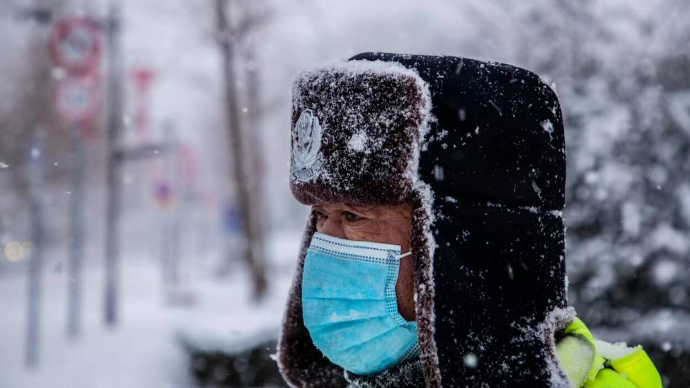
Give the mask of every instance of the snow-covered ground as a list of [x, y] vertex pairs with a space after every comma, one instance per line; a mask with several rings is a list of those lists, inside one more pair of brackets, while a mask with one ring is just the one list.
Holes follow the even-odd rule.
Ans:
[[222, 280], [197, 277], [190, 287], [196, 298], [196, 303], [186, 306], [173, 306], [166, 304], [159, 277], [160, 270], [157, 263], [147, 259], [127, 257], [122, 266], [122, 296], [120, 325], [113, 329], [104, 326], [102, 316], [102, 296], [103, 272], [100, 266], [92, 265], [85, 271], [83, 331], [81, 338], [72, 341], [66, 338], [66, 286], [64, 272], [45, 271], [44, 280], [39, 366], [31, 371], [24, 366], [27, 278], [17, 275], [0, 277], [0, 388], [64, 387], [77, 388], [170, 388], [197, 387], [190, 375], [188, 360], [177, 339], [181, 332], [209, 341], [242, 346], [243, 339], [263, 333], [276, 333], [280, 323], [292, 272], [292, 266], [298, 250], [299, 235], [289, 234], [272, 239], [269, 250], [272, 260], [271, 291], [266, 300], [258, 304], [252, 301], [246, 275], [239, 265], [234, 274]]

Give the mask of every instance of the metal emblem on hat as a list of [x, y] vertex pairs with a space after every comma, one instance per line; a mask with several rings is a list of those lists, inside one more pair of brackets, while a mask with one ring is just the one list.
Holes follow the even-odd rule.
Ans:
[[324, 163], [323, 155], [320, 150], [321, 146], [322, 130], [318, 119], [310, 109], [305, 109], [300, 115], [293, 132], [291, 174], [295, 181], [309, 182], [315, 178], [321, 173]]

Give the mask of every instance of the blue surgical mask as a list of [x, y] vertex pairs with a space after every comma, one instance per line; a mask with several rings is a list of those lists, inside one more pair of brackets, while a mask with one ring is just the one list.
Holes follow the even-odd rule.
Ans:
[[315, 345], [330, 361], [355, 374], [366, 375], [378, 373], [417, 356], [419, 352], [416, 322], [407, 322], [398, 312], [395, 286], [397, 281], [400, 259], [410, 254], [401, 255], [401, 246], [339, 239], [315, 232], [306, 255], [303, 273], [302, 288], [303, 313], [304, 323]]

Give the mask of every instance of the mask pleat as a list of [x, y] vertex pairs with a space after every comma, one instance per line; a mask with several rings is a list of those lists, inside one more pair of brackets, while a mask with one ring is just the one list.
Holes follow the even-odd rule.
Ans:
[[314, 312], [305, 318], [305, 325], [317, 327], [318, 326], [358, 320], [365, 320], [380, 317], [388, 316], [386, 305], [382, 304], [380, 300], [358, 300], [354, 301], [346, 299], [303, 299], [304, 308]]
[[[363, 320], [335, 323], [314, 328], [312, 331], [312, 336], [318, 346], [320, 342], [327, 343], [330, 348], [336, 351], [343, 351], [354, 346], [367, 342], [384, 335], [388, 332], [396, 329], [396, 325], [391, 325], [391, 319], [387, 316]], [[322, 337], [321, 333], [328, 333]]]
[[387, 272], [383, 269], [387, 268], [385, 265], [354, 261], [332, 257], [319, 253], [308, 253], [303, 274], [303, 283], [309, 284], [309, 288], [303, 288], [303, 297], [333, 298], [343, 296], [343, 289], [348, 291], [348, 299], [385, 299], [385, 286], [387, 278]]
[[[391, 329], [365, 342], [351, 346], [348, 348], [338, 350], [332, 357], [332, 361], [337, 362], [344, 360], [348, 360], [348, 366], [351, 371], [357, 374], [365, 375], [380, 372], [385, 369], [384, 365], [389, 365], [397, 363], [400, 360], [415, 346], [417, 334], [416, 330], [406, 325], [398, 327], [396, 330]], [[384, 352], [367, 352], [366, 349], [375, 349], [380, 347], [387, 350]]]

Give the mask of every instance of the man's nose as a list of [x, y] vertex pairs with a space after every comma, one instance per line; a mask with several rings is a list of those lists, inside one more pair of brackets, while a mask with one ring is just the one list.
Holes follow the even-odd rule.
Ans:
[[346, 239], [345, 232], [341, 221], [336, 219], [332, 219], [335, 217], [330, 217], [322, 222], [321, 227], [317, 231], [333, 237], [339, 238]]

